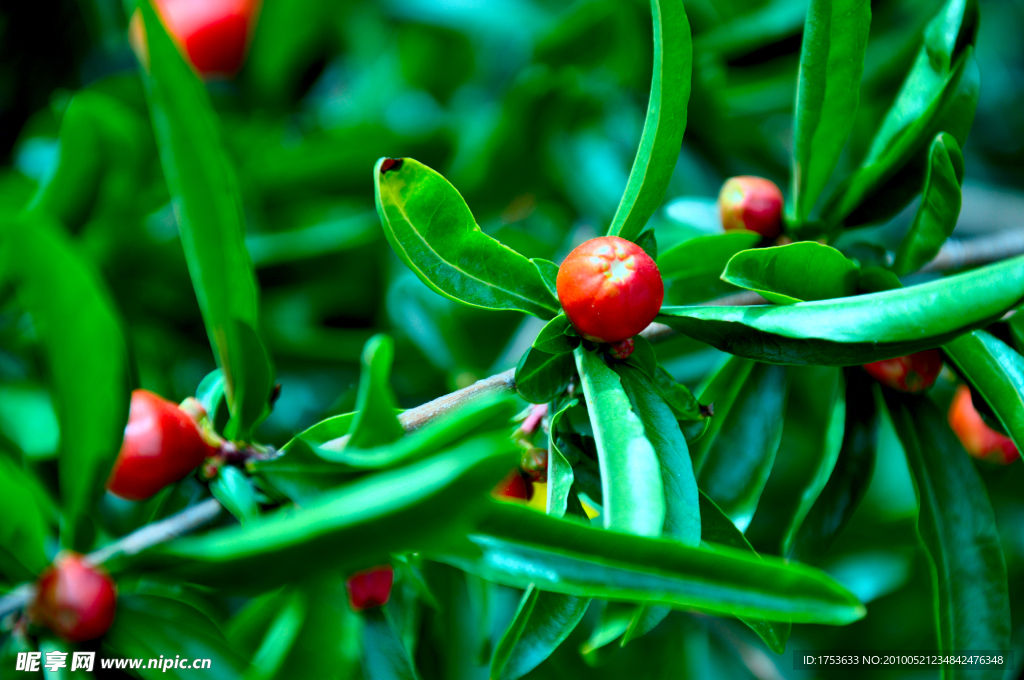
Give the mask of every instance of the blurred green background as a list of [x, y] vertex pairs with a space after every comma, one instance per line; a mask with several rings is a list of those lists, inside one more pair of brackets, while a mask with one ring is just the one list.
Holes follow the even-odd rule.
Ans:
[[[355, 400], [359, 352], [370, 335], [385, 330], [398, 340], [393, 384], [404, 406], [414, 405], [514, 365], [541, 325], [537, 320], [460, 306], [429, 291], [393, 254], [380, 228], [373, 201], [372, 166], [380, 156], [412, 156], [443, 173], [463, 194], [483, 229], [525, 255], [559, 261], [573, 246], [604, 231], [622, 193], [642, 129], [651, 73], [650, 7], [644, 0], [265, 0], [247, 64], [237, 79], [208, 84], [246, 197], [247, 243], [262, 286], [262, 329], [284, 390], [259, 437], [274, 444], [327, 415], [349, 411]], [[63, 207], [64, 222], [103, 272], [125, 322], [138, 385], [181, 401], [215, 365], [183, 257], [119, 0], [4, 1], [0, 14], [0, 210], [19, 210], [58, 170], [74, 174], [81, 191]], [[725, 177], [759, 173], [787, 188], [793, 105], [806, 0], [687, 0], [694, 37], [694, 76], [687, 131], [676, 170], [655, 225], [660, 248], [718, 228], [712, 203]], [[885, 426], [871, 491], [825, 566], [870, 605], [866, 619], [845, 628], [796, 626], [788, 649], [934, 649], [929, 577], [914, 531], [914, 492], [892, 426]], [[958, 237], [1024, 225], [1024, 1], [983, 0], [977, 55], [983, 79], [975, 127], [964, 150], [967, 172]], [[25, 452], [45, 470], [60, 437], [30, 326], [7, 288], [0, 287], [0, 445]], [[921, 30], [942, 3], [937, 0], [879, 0], [872, 3], [873, 16], [857, 123], [835, 176], [841, 178], [857, 164], [920, 46]], [[693, 666], [711, 677], [812, 677], [792, 670], [791, 653], [775, 658], [754, 637], [711, 618], [677, 621], [651, 637], [678, 635]], [[983, 469], [1003, 537], [1015, 617], [1024, 610], [1024, 466]], [[676, 378], [694, 387], [723, 358], [720, 352], [682, 338], [658, 346], [659, 355]], [[576, 667], [575, 644], [567, 644], [537, 674]], [[863, 236], [881, 242], [907, 224], [907, 213]], [[870, 677], [938, 677], [935, 671], [872, 670]], [[1024, 661], [1024, 623], [1013, 620], [1018, 669]], [[636, 646], [607, 661], [626, 673]], [[799, 429], [787, 423], [787, 441], [799, 449]], [[811, 420], [816, 404], [790, 403], [789, 410], [805, 409]]]

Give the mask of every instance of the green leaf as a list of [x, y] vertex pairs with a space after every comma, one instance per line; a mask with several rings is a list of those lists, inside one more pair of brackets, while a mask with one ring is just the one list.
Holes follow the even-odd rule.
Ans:
[[283, 591], [287, 596], [277, 614], [270, 623], [260, 644], [254, 651], [252, 658], [253, 665], [257, 670], [250, 671], [245, 680], [260, 680], [272, 678], [282, 669], [284, 663], [300, 635], [308, 614], [309, 604], [300, 589], [291, 592]]
[[838, 188], [823, 213], [823, 219], [830, 224], [848, 223], [853, 225], [882, 220], [895, 214], [921, 190], [928, 144], [942, 131], [951, 134], [962, 148], [972, 123], [979, 93], [979, 74], [973, 51], [978, 22], [978, 0], [949, 0], [925, 29], [924, 43], [917, 54], [914, 64], [880, 127], [860, 168]]
[[56, 226], [45, 220], [42, 212], [0, 225], [0, 270], [10, 274], [22, 306], [31, 316], [34, 329], [44, 348], [61, 436], [59, 468], [60, 491], [64, 512], [61, 540], [63, 546], [84, 551], [90, 538], [81, 534], [81, 524], [103, 492], [104, 483], [122, 442], [129, 406], [129, 389], [126, 347], [118, 315], [102, 280]]
[[731, 258], [722, 274], [722, 279], [737, 286], [758, 292], [771, 302], [784, 305], [811, 300], [820, 300], [850, 296], [855, 293], [859, 278], [858, 265], [833, 248], [811, 241], [804, 241], [781, 246], [742, 251]]
[[974, 331], [947, 343], [943, 348], [946, 354], [957, 366], [963, 375], [983, 397], [1019, 450], [1024, 450], [1024, 358], [1010, 347], [986, 331]]
[[[259, 481], [267, 484], [281, 496], [303, 505], [311, 501], [323, 493], [352, 479], [354, 472], [351, 467], [327, 460], [319, 455], [315, 446], [302, 439], [300, 435], [288, 443], [282, 450], [280, 455], [269, 460], [253, 460], [247, 466]], [[347, 414], [349, 421], [355, 415]]]
[[558, 445], [558, 423], [565, 412], [579, 403], [578, 399], [569, 399], [560, 404], [553, 404], [549, 418], [547, 487], [547, 513], [556, 517], [561, 517], [566, 514], [568, 499], [574, 480], [574, 473], [571, 465]]
[[782, 434], [785, 411], [788, 379], [785, 367], [757, 364], [752, 368], [731, 408], [721, 416], [716, 416], [720, 421], [713, 439], [705, 444], [703, 440], [704, 455], [696, 464], [698, 484], [726, 513], [731, 519], [744, 529], [749, 523], [771, 471]]
[[230, 466], [224, 466], [219, 470], [217, 478], [210, 485], [211, 492], [224, 507], [242, 523], [249, 522], [259, 516], [259, 509], [255, 490], [244, 474], [237, 468]]
[[531, 584], [524, 594], [511, 624], [496, 647], [491, 663], [490, 677], [495, 680], [516, 680], [532, 670], [546, 659], [573, 631], [587, 611], [591, 598], [540, 591]]
[[34, 579], [49, 563], [45, 547], [49, 532], [45, 512], [30, 490], [34, 482], [29, 475], [5, 456], [0, 455], [0, 575], [12, 583]]
[[775, 463], [761, 499], [758, 510], [745, 533], [748, 540], [762, 550], [775, 554], [787, 554], [793, 537], [829, 480], [837, 461], [843, 440], [846, 405], [843, 371], [835, 367], [794, 367], [789, 369], [790, 385], [785, 422]]
[[[900, 395], [885, 389], [885, 401], [907, 456], [919, 500], [918, 531], [927, 554], [932, 578], [936, 622], [940, 651], [976, 649], [1008, 649], [1010, 645], [1010, 611], [1006, 567], [994, 516], [984, 485], [972, 461], [948, 426], [943, 413], [927, 397]], [[970, 671], [954, 666], [945, 670], [944, 677], [953, 678], [981, 677], [1002, 679], [1004, 670]]]
[[776, 558], [759, 558], [728, 547], [706, 548], [685, 546], [674, 540], [637, 536], [588, 527], [573, 521], [556, 519], [515, 504], [492, 502], [476, 516], [475, 530], [462, 540], [430, 556], [499, 583], [524, 588], [533, 582], [540, 589], [572, 595], [598, 597], [679, 608], [698, 608], [715, 614], [843, 625], [861, 617], [865, 611], [857, 600], [825, 574], [807, 566], [787, 564]]
[[557, 354], [571, 352], [579, 340], [574, 343], [570, 342], [571, 338], [564, 333], [573, 327], [564, 314], [559, 314], [544, 326], [533, 343], [534, 348], [549, 354]]
[[236, 589], [256, 588], [293, 582], [304, 575], [330, 570], [337, 572], [355, 571], [385, 559], [390, 553], [423, 551], [456, 530], [488, 497], [487, 493], [516, 462], [519, 450], [504, 431], [477, 437], [429, 458], [399, 468], [368, 475], [337, 490], [328, 492], [299, 508], [270, 512], [245, 525], [218, 529], [199, 536], [183, 537], [110, 565], [112, 571], [136, 564], [172, 578]]
[[538, 266], [481, 231], [467, 205], [454, 187], [440, 174], [411, 158], [397, 159], [381, 158], [374, 170], [376, 204], [385, 233], [392, 247], [406, 265], [429, 287], [442, 295], [471, 306], [500, 310], [518, 310], [549, 320], [558, 313], [559, 306]]
[[575, 368], [572, 356], [568, 353], [550, 354], [531, 347], [522, 357], [516, 369], [515, 378], [516, 389], [523, 398], [532, 403], [541, 404], [554, 400], [564, 390], [575, 375]]
[[202, 669], [182, 668], [147, 668], [145, 664], [138, 674], [146, 680], [160, 678], [194, 678], [200, 669], [202, 675], [219, 680], [241, 679], [243, 670], [248, 664], [235, 656], [217, 625], [201, 612], [189, 605], [169, 598], [145, 594], [127, 593], [119, 597], [116, 617], [110, 630], [103, 638], [103, 657], [155, 659], [161, 656], [172, 663], [179, 656], [192, 661], [210, 659], [210, 665]]
[[643, 423], [633, 410], [617, 374], [606, 365], [601, 356], [580, 346], [574, 352], [577, 366], [596, 442], [601, 476], [603, 507], [602, 519], [605, 529], [648, 536], [660, 536], [665, 519], [664, 492], [658, 457], [651, 443], [646, 437]]
[[[757, 554], [744, 535], [711, 499], [701, 491], [699, 498], [703, 538], [707, 543], [723, 545]], [[752, 630], [760, 636], [772, 651], [781, 654], [790, 635], [791, 625], [788, 621], [782, 622], [774, 622], [749, 618], [741, 618]]]
[[362, 666], [365, 680], [415, 680], [419, 677], [411, 657], [394, 625], [382, 607], [364, 611]]
[[699, 470], [703, 464], [708, 452], [732, 407], [741, 393], [742, 389], [754, 366], [754, 362], [737, 357], [729, 357], [711, 377], [707, 384], [700, 389], [699, 399], [713, 409], [715, 415], [705, 419], [706, 426], [701, 435], [695, 442], [690, 451], [695, 470]]
[[540, 274], [542, 281], [548, 290], [552, 298], [558, 300], [557, 285], [557, 276], [560, 266], [548, 260], [537, 258], [531, 258], [529, 262], [532, 262]]
[[643, 133], [625, 191], [608, 231], [608, 235], [616, 235], [629, 240], [636, 240], [662, 201], [678, 159], [687, 118], [687, 105], [690, 92], [692, 49], [690, 30], [682, 0], [651, 0], [654, 35], [654, 62], [650, 96]]
[[673, 413], [657, 392], [653, 384], [641, 371], [626, 365], [618, 365], [616, 370], [634, 411], [640, 418], [644, 431], [658, 458], [664, 490], [665, 516], [664, 534], [690, 546], [700, 545], [700, 520], [697, 485], [686, 442]]
[[903, 275], [916, 271], [929, 262], [937, 255], [942, 245], [951, 234], [956, 225], [961, 205], [961, 187], [964, 176], [963, 158], [959, 146], [953, 136], [943, 132], [936, 136], [928, 152], [928, 162], [921, 204], [916, 212], [913, 223], [898, 249], [893, 267], [896, 274]]
[[771, 363], [826, 365], [856, 365], [899, 356], [938, 346], [967, 331], [986, 325], [1017, 305], [1024, 296], [1024, 257], [1015, 259], [912, 287], [837, 300], [815, 301], [786, 306], [735, 307], [665, 307], [656, 319], [683, 333], [729, 353]]
[[847, 384], [845, 400], [845, 422], [841, 447], [831, 475], [804, 519], [787, 538], [783, 554], [800, 561], [807, 562], [820, 559], [825, 553], [853, 515], [868, 488], [874, 467], [878, 430], [872, 379], [859, 369], [851, 369], [847, 371]]
[[797, 223], [805, 222], [831, 175], [854, 124], [871, 18], [870, 0], [811, 0], [802, 37], [794, 120], [793, 187], [793, 213]]
[[653, 380], [653, 386], [671, 410], [677, 420], [695, 421], [704, 418], [700, 404], [687, 387], [677, 382], [660, 364], [654, 371]]
[[367, 342], [361, 358], [362, 369], [355, 415], [349, 435], [348, 447], [363, 449], [389, 444], [402, 438], [404, 430], [396, 415], [397, 401], [388, 383], [389, 376], [394, 354], [394, 342], [390, 337], [383, 335], [376, 335]]
[[273, 383], [272, 372], [266, 362], [267, 353], [258, 336], [258, 286], [244, 242], [244, 216], [238, 182], [223, 145], [217, 121], [204, 86], [173, 43], [150, 2], [139, 2], [148, 44], [150, 70], [144, 77], [159, 152], [191, 276], [209, 338], [227, 381], [227, 392], [233, 420], [231, 431], [239, 439], [249, 439], [249, 433], [264, 411]]
[[643, 231], [637, 238], [635, 243], [649, 255], [653, 261], [657, 261], [658, 255], [658, 248], [656, 236], [654, 228]]
[[669, 296], [675, 303], [684, 304], [699, 302], [712, 298], [730, 290], [720, 277], [731, 257], [739, 252], [755, 246], [760, 242], [761, 236], [753, 232], [733, 231], [727, 233], [696, 237], [683, 242], [660, 255], [656, 263], [669, 290]]

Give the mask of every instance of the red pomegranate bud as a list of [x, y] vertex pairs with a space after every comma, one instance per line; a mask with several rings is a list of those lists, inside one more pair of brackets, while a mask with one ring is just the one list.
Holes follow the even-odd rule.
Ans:
[[129, 500], [143, 500], [152, 496], [166, 486], [185, 477], [209, 456], [216, 453], [216, 449], [206, 442], [192, 418], [176, 404], [146, 390], [135, 390], [132, 394], [128, 421], [122, 446], [107, 484], [107, 489], [116, 495]]
[[29, 608], [30, 618], [35, 622], [48, 628], [62, 638], [70, 642], [79, 642], [99, 638], [110, 628], [115, 615], [117, 595], [116, 584], [104, 571], [87, 563], [81, 555], [69, 552], [60, 554], [53, 565], [44, 571], [37, 582], [35, 597]]
[[633, 353], [635, 346], [634, 340], [632, 338], [628, 338], [619, 342], [610, 344], [609, 352], [613, 358], [623, 361], [627, 359]]
[[517, 467], [509, 472], [498, 484], [495, 488], [492, 493], [499, 498], [522, 500], [529, 501], [533, 495], [533, 484], [527, 479], [523, 475]]
[[910, 393], [917, 393], [928, 389], [934, 384], [942, 368], [943, 363], [941, 353], [937, 348], [891, 359], [865, 364], [864, 368], [868, 373], [882, 384], [897, 390]]
[[384, 606], [389, 601], [394, 578], [392, 565], [379, 565], [356, 573], [346, 581], [350, 605], [353, 610], [357, 612]]
[[659, 312], [664, 296], [663, 280], [655, 263], [637, 244], [615, 236], [606, 236], [587, 241], [572, 251], [562, 264], [557, 275], [556, 286], [559, 299], [570, 322], [586, 338], [596, 342], [615, 343], [635, 336], [647, 327]]
[[765, 238], [774, 238], [781, 233], [782, 227], [783, 195], [777, 185], [767, 179], [751, 176], [739, 176], [727, 180], [721, 190], [718, 201], [723, 225], [726, 230], [749, 230], [760, 234]]
[[[199, 73], [204, 76], [232, 76], [242, 68], [260, 4], [259, 0], [155, 0], [154, 4], [169, 34]], [[129, 34], [131, 44], [142, 63], [148, 65], [148, 49], [142, 17], [137, 10], [130, 21]]]
[[970, 387], [961, 384], [957, 389], [948, 412], [948, 421], [951, 428], [971, 456], [997, 464], [1008, 465], [1020, 457], [1019, 451], [1010, 438], [994, 430], [987, 425], [973, 405]]

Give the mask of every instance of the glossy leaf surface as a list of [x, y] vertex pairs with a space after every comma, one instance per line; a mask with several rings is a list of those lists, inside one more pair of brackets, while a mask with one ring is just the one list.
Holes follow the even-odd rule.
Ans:
[[757, 292], [773, 303], [785, 305], [803, 301], [820, 300], [849, 296], [855, 293], [859, 276], [859, 266], [834, 248], [810, 241], [781, 246], [748, 250], [738, 253], [730, 259], [722, 275], [722, 279], [737, 286]]

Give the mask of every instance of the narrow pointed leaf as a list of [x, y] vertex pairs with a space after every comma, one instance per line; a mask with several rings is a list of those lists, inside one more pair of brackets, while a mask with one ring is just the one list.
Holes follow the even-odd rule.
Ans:
[[874, 467], [878, 430], [872, 380], [860, 369], [850, 369], [847, 373], [845, 423], [841, 448], [830, 478], [801, 524], [784, 547], [784, 554], [799, 561], [810, 562], [820, 559], [851, 518], [868, 488]]
[[808, 302], [785, 306], [729, 307], [664, 307], [657, 319], [689, 336], [736, 355], [779, 364], [856, 365], [894, 357], [938, 346], [967, 331], [986, 325], [1017, 305], [1024, 296], [1024, 257], [1015, 259], [916, 286], [836, 300]]
[[476, 516], [476, 529], [464, 539], [430, 555], [437, 559], [497, 582], [524, 588], [533, 582], [540, 589], [580, 596], [592, 596], [679, 608], [698, 608], [711, 613], [786, 621], [846, 624], [863, 616], [864, 609], [854, 597], [821, 571], [773, 558], [762, 558], [728, 547], [705, 548], [685, 546], [674, 540], [637, 536], [588, 527], [569, 520], [559, 520], [514, 504], [494, 502]]
[[940, 133], [933, 141], [929, 150], [927, 171], [921, 203], [912, 223], [897, 252], [893, 269], [897, 275], [903, 275], [916, 271], [933, 259], [956, 225], [961, 205], [961, 187], [964, 176], [963, 158], [955, 138], [947, 133]]
[[122, 441], [129, 405], [128, 353], [117, 312], [102, 280], [58, 228], [40, 213], [0, 224], [0, 268], [15, 287], [21, 307], [29, 313], [36, 334], [42, 345], [60, 430], [59, 487], [64, 513], [61, 540], [64, 547], [85, 550], [89, 544], [80, 544], [79, 524], [100, 496]]
[[592, 598], [541, 591], [531, 585], [524, 594], [513, 621], [499, 643], [492, 658], [490, 677], [494, 680], [516, 680], [532, 670], [541, 663], [571, 634], [586, 612]]
[[516, 389], [523, 398], [532, 403], [542, 404], [553, 400], [563, 392], [575, 374], [575, 365], [573, 357], [570, 353], [550, 354], [532, 347], [522, 356], [516, 370], [515, 377]]
[[362, 661], [363, 674], [366, 680], [418, 680], [419, 676], [416, 670], [412, 659], [393, 623], [381, 607], [363, 612]]
[[659, 461], [654, 449], [645, 435], [643, 423], [633, 410], [617, 374], [607, 366], [601, 356], [580, 346], [574, 352], [584, 394], [595, 436], [601, 473], [603, 504], [603, 523], [607, 529], [649, 536], [660, 535], [665, 519], [665, 501]]
[[8, 582], [15, 583], [33, 579], [50, 563], [44, 546], [49, 535], [44, 509], [38, 503], [29, 489], [34, 480], [5, 456], [0, 455], [0, 578]]
[[781, 438], [786, 404], [787, 376], [785, 367], [756, 364], [743, 384], [742, 390], [719, 425], [717, 434], [708, 448], [698, 468], [698, 484], [734, 522], [745, 528], [750, 521], [772, 468]]
[[939, 132], [950, 133], [962, 148], [972, 123], [979, 95], [980, 78], [973, 50], [978, 23], [978, 0], [948, 0], [926, 28], [923, 43], [893, 105], [887, 113], [860, 168], [838, 188], [823, 213], [824, 220], [829, 223], [864, 224], [885, 219], [896, 214], [921, 190], [927, 156], [927, 147]]
[[[948, 426], [942, 413], [927, 397], [901, 395], [885, 390], [885, 400], [894, 425], [905, 450], [919, 499], [918, 531], [928, 556], [933, 586], [935, 613], [940, 651], [977, 649], [1001, 650], [1010, 648], [1010, 613], [1006, 566], [993, 512], [985, 487], [972, 461]], [[943, 678], [1003, 678], [1004, 669], [972, 670], [956, 665], [944, 668]]]
[[811, 0], [806, 19], [802, 40], [794, 119], [793, 196], [793, 213], [798, 223], [805, 222], [832, 173], [854, 124], [858, 104], [860, 84], [871, 18], [870, 0]]
[[699, 472], [723, 424], [728, 417], [732, 407], [741, 394], [743, 387], [755, 364], [749, 360], [737, 357], [729, 357], [700, 391], [699, 398], [703, 404], [709, 404], [715, 414], [705, 420], [707, 425], [701, 436], [689, 450], [695, 470]]
[[687, 118], [687, 105], [690, 93], [692, 50], [690, 30], [682, 0], [651, 0], [654, 34], [654, 62], [651, 90], [643, 133], [624, 194], [607, 233], [635, 241], [662, 201], [678, 159]]
[[374, 174], [377, 207], [385, 233], [393, 249], [407, 266], [433, 290], [449, 298], [471, 306], [499, 310], [519, 310], [547, 320], [558, 314], [559, 305], [538, 268], [529, 260], [481, 231], [467, 205], [456, 189], [440, 174], [411, 158], [399, 159], [382, 158], [377, 163]]
[[659, 461], [664, 492], [665, 516], [664, 535], [674, 538], [686, 545], [695, 546], [700, 544], [700, 518], [697, 486], [686, 442], [673, 413], [658, 394], [650, 380], [640, 371], [629, 366], [621, 365], [616, 369], [635, 412], [641, 420], [647, 437], [653, 447]]
[[838, 458], [843, 438], [846, 404], [842, 369], [834, 367], [794, 367], [789, 369], [790, 385], [785, 421], [776, 461], [764, 490], [758, 510], [744, 533], [752, 545], [765, 552], [784, 555], [793, 533], [797, 530], [829, 479]]
[[378, 334], [368, 341], [362, 355], [362, 369], [355, 416], [351, 426], [351, 433], [347, 446], [359, 449], [365, 449], [392, 443], [403, 437], [404, 430], [396, 415], [398, 404], [388, 382], [394, 354], [394, 344], [390, 337]]
[[[703, 539], [709, 543], [723, 545], [757, 554], [744, 535], [711, 499], [701, 491], [700, 500]], [[771, 650], [778, 654], [783, 652], [791, 631], [791, 625], [788, 621], [776, 622], [740, 617], [744, 622], [761, 637]]]
[[834, 248], [811, 241], [804, 241], [787, 245], [742, 251], [730, 259], [722, 276], [723, 280], [737, 286], [758, 292], [771, 302], [786, 305], [804, 301], [845, 297], [855, 294], [859, 275], [859, 266]]
[[[146, 29], [150, 69], [144, 78], [159, 151], [192, 280], [211, 344], [225, 376], [235, 436], [247, 440], [249, 431], [263, 413], [273, 385], [271, 370], [265, 364], [266, 352], [255, 332], [259, 328], [257, 283], [244, 242], [244, 216], [237, 178], [225, 151], [217, 121], [204, 86], [166, 32], [149, 1], [138, 3]], [[239, 327], [247, 327], [250, 332], [243, 338]]]
[[1024, 450], [1024, 357], [988, 332], [975, 331], [947, 343], [943, 348], [976, 390], [981, 394], [1019, 450]]
[[547, 490], [547, 513], [556, 517], [563, 517], [566, 513], [569, 494], [574, 482], [573, 469], [558, 445], [558, 423], [565, 412], [578, 404], [578, 399], [572, 399], [552, 407], [554, 410], [549, 419]]

